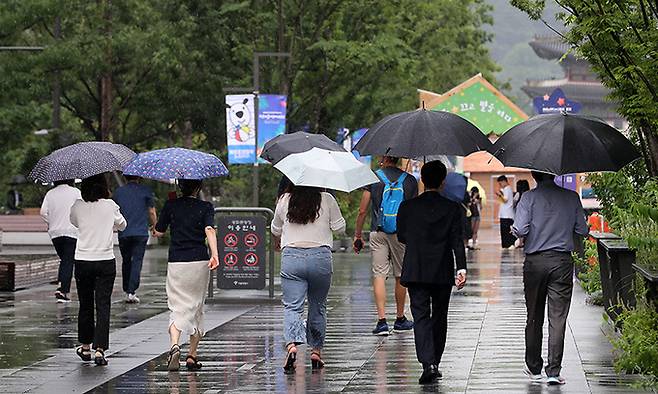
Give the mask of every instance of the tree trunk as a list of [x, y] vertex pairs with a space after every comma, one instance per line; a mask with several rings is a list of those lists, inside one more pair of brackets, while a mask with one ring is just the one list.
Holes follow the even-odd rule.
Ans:
[[100, 133], [102, 142], [111, 140], [114, 125], [112, 75], [111, 66], [112, 68], [112, 52], [110, 43], [112, 30], [111, 29], [112, 18], [111, 11], [111, 0], [100, 0], [100, 4], [103, 9], [103, 15], [105, 23], [103, 32], [107, 41], [105, 51], [105, 60], [107, 69], [101, 77], [100, 86], [100, 98], [101, 102], [100, 107]]
[[653, 127], [647, 125], [643, 125], [640, 130], [644, 137], [646, 142], [648, 154], [647, 160], [649, 165], [648, 171], [651, 177], [658, 177], [658, 135]]

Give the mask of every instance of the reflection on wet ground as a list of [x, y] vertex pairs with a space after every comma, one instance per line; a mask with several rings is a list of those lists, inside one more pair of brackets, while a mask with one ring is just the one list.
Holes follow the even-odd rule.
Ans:
[[[297, 371], [291, 375], [283, 374], [282, 308], [278, 305], [261, 305], [209, 332], [201, 343], [199, 358], [204, 365], [200, 372], [166, 372], [164, 354], [96, 387], [94, 393], [136, 393], [305, 392], [314, 393], [337, 392], [449, 392], [608, 393], [635, 392], [628, 384], [634, 380], [632, 376], [614, 374], [611, 364], [611, 347], [601, 331], [601, 309], [585, 305], [582, 292], [575, 291], [566, 342], [563, 374], [569, 383], [561, 388], [529, 384], [522, 372], [524, 347], [523, 331], [525, 318], [522, 281], [522, 254], [518, 251], [500, 251], [493, 232], [484, 232], [482, 250], [469, 253], [469, 285], [463, 290], [454, 292], [451, 302], [448, 342], [441, 368], [444, 378], [436, 384], [422, 387], [416, 383], [422, 369], [416, 360], [412, 333], [396, 334], [383, 338], [370, 335], [376, 319], [370, 285], [370, 265], [368, 257], [342, 253], [334, 254], [334, 276], [328, 302], [328, 334], [324, 357], [327, 364], [325, 370], [311, 371], [308, 350], [301, 346]], [[69, 312], [57, 316], [58, 307], [28, 296], [31, 308], [22, 302], [5, 300], [15, 307], [0, 306], [0, 310], [15, 309], [14, 315], [29, 315], [10, 322], [0, 322], [0, 328], [13, 330], [8, 338], [29, 337], [24, 341], [30, 345], [43, 333], [38, 327], [24, 329], [24, 325], [50, 325], [48, 343], [43, 346], [42, 355], [52, 348], [70, 346], [75, 338], [74, 320]], [[147, 283], [142, 293], [146, 302], [138, 306], [114, 305], [117, 328], [165, 309], [162, 277], [165, 265], [159, 264], [156, 251], [149, 251], [151, 266], [147, 270]], [[120, 351], [110, 358], [129, 357], [128, 351]], [[390, 319], [395, 317], [391, 298], [388, 307]], [[69, 305], [65, 311], [75, 311], [76, 305]], [[15, 348], [3, 343], [2, 350]], [[44, 297], [50, 297], [50, 292], [43, 289]], [[41, 318], [39, 309], [47, 309]]]

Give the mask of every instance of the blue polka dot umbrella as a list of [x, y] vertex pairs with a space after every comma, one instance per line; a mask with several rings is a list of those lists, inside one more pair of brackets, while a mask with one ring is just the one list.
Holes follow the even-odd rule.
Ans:
[[166, 148], [138, 154], [133, 161], [128, 164], [123, 170], [124, 175], [131, 175], [149, 179], [164, 181], [168, 181], [172, 179], [203, 179], [215, 177], [227, 176], [229, 172], [226, 167], [217, 156], [203, 152], [181, 148]]
[[82, 142], [59, 149], [40, 159], [28, 177], [34, 181], [45, 182], [51, 182], [69, 179], [81, 179], [93, 176], [101, 173], [120, 170], [135, 157], [135, 153], [124, 145], [107, 142]]

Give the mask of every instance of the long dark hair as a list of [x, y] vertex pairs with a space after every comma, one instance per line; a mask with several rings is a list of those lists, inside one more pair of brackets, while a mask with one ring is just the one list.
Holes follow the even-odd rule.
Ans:
[[319, 215], [321, 205], [322, 197], [320, 189], [312, 187], [300, 186], [293, 186], [290, 190], [290, 198], [288, 208], [287, 218], [290, 223], [300, 224], [304, 225], [315, 221]]
[[181, 191], [183, 197], [196, 197], [203, 185], [202, 180], [178, 179], [178, 184]]
[[81, 196], [84, 201], [89, 202], [94, 202], [100, 199], [108, 199], [110, 195], [109, 187], [106, 179], [105, 174], [98, 174], [82, 180], [81, 187]]

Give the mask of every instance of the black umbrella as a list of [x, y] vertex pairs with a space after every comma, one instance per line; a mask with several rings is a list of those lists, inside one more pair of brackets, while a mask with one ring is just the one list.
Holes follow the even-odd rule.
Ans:
[[448, 155], [466, 156], [474, 152], [485, 150], [491, 146], [489, 139], [475, 126], [460, 116], [449, 112], [420, 109], [413, 111], [399, 113], [388, 116], [378, 122], [368, 130], [354, 148], [360, 155], [383, 155], [395, 157], [415, 158], [439, 154]]
[[100, 173], [120, 170], [134, 158], [136, 154], [124, 145], [107, 142], [82, 142], [59, 149], [40, 159], [28, 177], [33, 180], [43, 182], [51, 182], [61, 180], [80, 178], [86, 178]]
[[291, 154], [305, 152], [310, 150], [314, 147], [331, 151], [344, 151], [346, 150], [323, 134], [313, 134], [305, 132], [296, 132], [294, 133], [280, 135], [272, 139], [265, 144], [261, 153], [260, 157], [274, 164]]
[[536, 115], [528, 120], [513, 127], [503, 134], [489, 150], [495, 156], [506, 166], [525, 168], [559, 175], [582, 172], [617, 171], [629, 163], [641, 157], [637, 149], [623, 134], [600, 119], [591, 116], [560, 113]]

